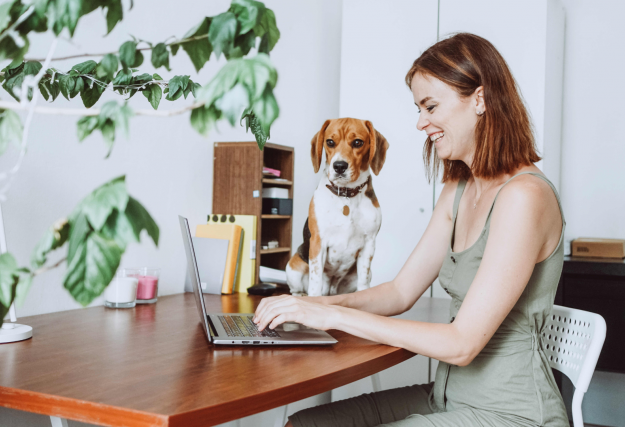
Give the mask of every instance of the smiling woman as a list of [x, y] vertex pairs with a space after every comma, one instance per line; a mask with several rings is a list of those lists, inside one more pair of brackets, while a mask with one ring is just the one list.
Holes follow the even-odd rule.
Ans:
[[[470, 136], [475, 142], [474, 153], [470, 169], [462, 160], [441, 159], [438, 146], [434, 149], [438, 132], [444, 131], [445, 138], [449, 140], [452, 129], [428, 130], [423, 153], [430, 179], [437, 176], [441, 162], [443, 166], [442, 183], [450, 180], [467, 179], [472, 175], [484, 178], [493, 178], [513, 171], [519, 164], [530, 165], [540, 160], [536, 149], [529, 116], [519, 92], [516, 82], [502, 56], [490, 42], [473, 34], [459, 33], [434, 45], [424, 52], [413, 64], [406, 76], [406, 83], [410, 89], [413, 84], [427, 85], [427, 94], [434, 94], [415, 101], [418, 107], [426, 107], [419, 124], [422, 128], [425, 117], [434, 119], [434, 110], [437, 116], [453, 117], [455, 122], [466, 119], [450, 109], [437, 108], [442, 96], [452, 101], [449, 91], [454, 91], [466, 103], [475, 100], [469, 113], [476, 112], [479, 117]], [[466, 128], [465, 123], [459, 123], [459, 128]], [[469, 120], [476, 118], [471, 114]]]
[[[528, 113], [506, 62], [489, 41], [471, 34], [457, 34], [432, 46], [415, 61], [406, 78], [420, 113], [417, 128], [427, 133], [424, 155], [431, 178], [436, 178], [442, 163], [445, 184], [426, 230], [401, 270], [392, 281], [350, 294], [321, 297], [282, 296], [261, 301], [254, 318], [260, 330], [290, 321], [321, 329], [339, 329], [364, 338], [399, 347], [439, 361], [434, 383], [382, 391], [301, 411], [290, 417], [290, 426], [338, 426], [449, 427], [454, 426], [559, 427], [568, 425], [565, 408], [539, 337], [550, 314], [563, 264], [564, 218], [556, 188], [534, 164], [538, 159]], [[410, 309], [436, 278], [452, 299], [448, 324], [436, 324], [389, 318]]]

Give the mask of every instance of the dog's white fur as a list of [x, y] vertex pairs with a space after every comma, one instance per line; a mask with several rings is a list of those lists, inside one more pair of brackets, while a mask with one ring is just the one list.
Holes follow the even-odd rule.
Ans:
[[[369, 288], [371, 279], [371, 264], [375, 250], [375, 239], [381, 226], [382, 214], [372, 187], [371, 173], [370, 169], [355, 171], [351, 163], [343, 175], [339, 175], [333, 168], [334, 162], [345, 160], [338, 151], [326, 163], [326, 167], [319, 184], [314, 193], [310, 206], [309, 219], [314, 218], [317, 226], [310, 226], [311, 240], [320, 239], [320, 249], [315, 257], [311, 256], [307, 265], [302, 264], [302, 257], [297, 253], [293, 256], [286, 269], [287, 281], [293, 295], [304, 295], [315, 296], [341, 294], [363, 290]], [[356, 196], [350, 198], [338, 197], [325, 186], [333, 182], [338, 187], [355, 188], [366, 182], [367, 183]], [[378, 134], [383, 140], [383, 157], [388, 145], [385, 139]], [[346, 204], [350, 211], [348, 216], [343, 215], [343, 209]], [[355, 180], [351, 181], [354, 175], [359, 175]]]

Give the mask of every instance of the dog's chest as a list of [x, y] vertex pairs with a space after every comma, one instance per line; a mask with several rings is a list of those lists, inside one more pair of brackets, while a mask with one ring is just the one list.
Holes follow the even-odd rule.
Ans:
[[[315, 211], [321, 239], [328, 250], [328, 257], [327, 261], [331, 262], [346, 259], [354, 260], [354, 256], [364, 245], [367, 237], [374, 238], [380, 228], [381, 216], [380, 209], [375, 207], [369, 198], [362, 193], [352, 198], [345, 199], [337, 197], [328, 191], [323, 191], [315, 195]], [[349, 215], [344, 215], [344, 206], [349, 206]]]

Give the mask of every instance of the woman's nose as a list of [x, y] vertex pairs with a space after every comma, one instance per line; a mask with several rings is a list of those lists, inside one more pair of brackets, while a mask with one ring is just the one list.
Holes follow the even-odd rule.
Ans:
[[426, 119], [424, 114], [420, 114], [419, 117], [417, 124], [417, 129], [420, 131], [422, 131], [430, 124], [428, 120]]

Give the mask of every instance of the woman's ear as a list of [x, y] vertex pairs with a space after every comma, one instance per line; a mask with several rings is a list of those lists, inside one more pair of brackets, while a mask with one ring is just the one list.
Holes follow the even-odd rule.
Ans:
[[372, 171], [377, 176], [381, 170], [385, 161], [386, 153], [389, 145], [385, 137], [376, 130], [375, 129], [370, 121], [365, 121], [365, 125], [369, 132], [369, 164]]
[[326, 120], [323, 125], [321, 129], [315, 134], [311, 141], [311, 158], [315, 174], [319, 171], [322, 159], [323, 153], [323, 149], [325, 137], [325, 131], [330, 124], [331, 120]]
[[483, 115], [486, 110], [486, 107], [484, 99], [484, 90], [483, 86], [481, 86], [476, 89], [474, 93], [475, 97], [475, 101], [476, 113], [479, 115]]

